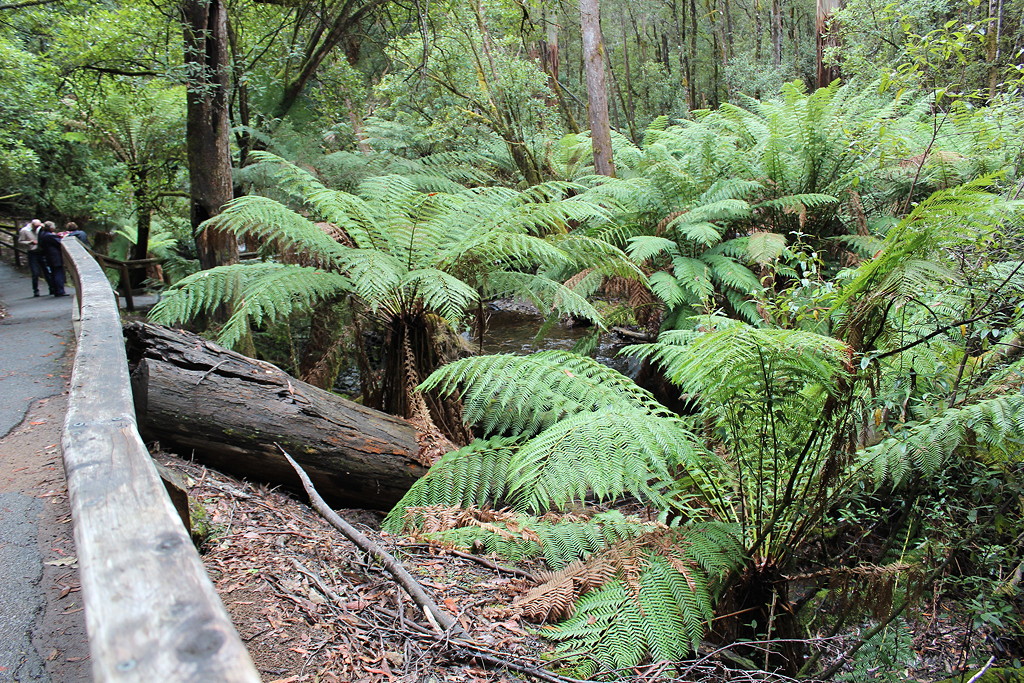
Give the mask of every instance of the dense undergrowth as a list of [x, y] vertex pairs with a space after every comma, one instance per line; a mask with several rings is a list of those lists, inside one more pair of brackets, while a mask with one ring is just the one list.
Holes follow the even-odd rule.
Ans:
[[[369, 154], [363, 179], [346, 190], [328, 189], [320, 174], [263, 154], [248, 176], [262, 191], [237, 200], [211, 224], [261, 243], [261, 260], [202, 272], [182, 280], [152, 313], [159, 322], [184, 321], [228, 305], [234, 314], [220, 330], [221, 340], [274, 354], [266, 338], [286, 339], [283, 365], [329, 387], [345, 353], [359, 364], [365, 402], [434, 425], [452, 446], [387, 518], [387, 529], [511, 559], [543, 556], [553, 574], [517, 604], [554, 645], [552, 667], [572, 676], [614, 680], [616, 671], [650, 662], [683, 660], [704, 643], [727, 648], [735, 660], [797, 678], [854, 679], [908, 618], [941, 595], [957, 601], [1009, 662], [1020, 653], [1020, 451], [1024, 430], [1020, 328], [1023, 303], [1020, 104], [935, 103], [931, 97], [834, 86], [809, 93], [793, 83], [778, 101], [726, 105], [682, 121], [657, 120], [639, 145], [616, 140], [617, 179], [590, 175], [585, 137], [562, 139], [552, 159], [562, 178], [528, 188], [500, 188], [481, 161], [468, 179], [460, 156], [420, 163], [411, 174]], [[482, 329], [484, 306], [498, 296], [530, 299], [554, 325], [567, 317], [592, 323], [593, 334], [574, 351], [474, 357], [457, 333]], [[613, 325], [629, 325], [655, 340], [623, 349], [638, 372], [629, 378], [587, 357], [588, 348]]]

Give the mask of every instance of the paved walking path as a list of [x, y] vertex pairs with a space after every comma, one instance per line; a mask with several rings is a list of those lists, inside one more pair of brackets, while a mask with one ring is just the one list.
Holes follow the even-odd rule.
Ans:
[[60, 450], [60, 437], [66, 405], [65, 387], [70, 367], [72, 297], [32, 296], [30, 277], [0, 260], [0, 298], [9, 313], [0, 323], [0, 681], [65, 683], [91, 680], [67, 495]]

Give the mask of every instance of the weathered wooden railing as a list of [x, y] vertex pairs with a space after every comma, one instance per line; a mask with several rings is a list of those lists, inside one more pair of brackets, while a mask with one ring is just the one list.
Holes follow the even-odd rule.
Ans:
[[110, 285], [97, 263], [77, 240], [66, 240], [63, 247], [77, 297], [74, 313], [78, 341], [63, 437], [64, 462], [68, 482], [94, 676], [97, 681], [175, 682], [260, 681], [259, 677], [169, 499], [137, 430], [120, 321]]
[[14, 265], [21, 267], [22, 255], [27, 252], [17, 244], [17, 239], [18, 229], [16, 221], [13, 225], [4, 225], [0, 224], [0, 247], [6, 247], [12, 250]]
[[90, 251], [93, 257], [97, 260], [101, 267], [117, 270], [120, 276], [120, 292], [125, 297], [126, 310], [130, 312], [135, 311], [134, 298], [134, 293], [132, 289], [131, 271], [161, 263], [163, 259], [157, 258], [124, 261]]

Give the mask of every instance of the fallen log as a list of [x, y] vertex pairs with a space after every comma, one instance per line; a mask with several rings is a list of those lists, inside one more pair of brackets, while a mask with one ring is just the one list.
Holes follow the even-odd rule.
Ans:
[[426, 469], [418, 460], [417, 430], [404, 420], [365, 407], [295, 379], [272, 364], [245, 357], [191, 333], [136, 321], [124, 327], [138, 422], [143, 437], [218, 469], [252, 480], [282, 485], [301, 492], [302, 484], [275, 444], [287, 449], [306, 470], [320, 492], [334, 505], [386, 510], [393, 506]]

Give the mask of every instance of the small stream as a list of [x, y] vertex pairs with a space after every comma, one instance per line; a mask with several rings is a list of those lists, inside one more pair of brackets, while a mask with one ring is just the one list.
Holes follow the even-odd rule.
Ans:
[[[543, 350], [571, 350], [577, 342], [594, 332], [592, 327], [570, 327], [560, 323], [548, 327], [540, 339], [536, 337], [544, 323], [544, 318], [538, 314], [514, 310], [492, 310], [487, 313], [487, 324], [484, 336], [483, 354], [509, 353], [523, 355]], [[625, 344], [613, 334], [607, 332], [601, 338], [594, 355], [598, 362], [627, 374], [631, 360], [615, 355]], [[478, 341], [474, 336], [471, 340], [474, 350], [479, 350]]]
[[[538, 340], [537, 336], [544, 324], [544, 318], [539, 313], [514, 308], [492, 308], [485, 312], [487, 321], [482, 354], [506, 354], [524, 355], [543, 350], [571, 350], [577, 342], [593, 333], [593, 327], [571, 327], [561, 323], [550, 325]], [[636, 360], [615, 355], [626, 343], [611, 332], [602, 335], [594, 355], [598, 362], [630, 376], [635, 374]], [[334, 384], [334, 390], [345, 395], [354, 396], [360, 392], [358, 368], [351, 366], [342, 369]], [[465, 333], [465, 338], [473, 352], [481, 352], [478, 338]]]

